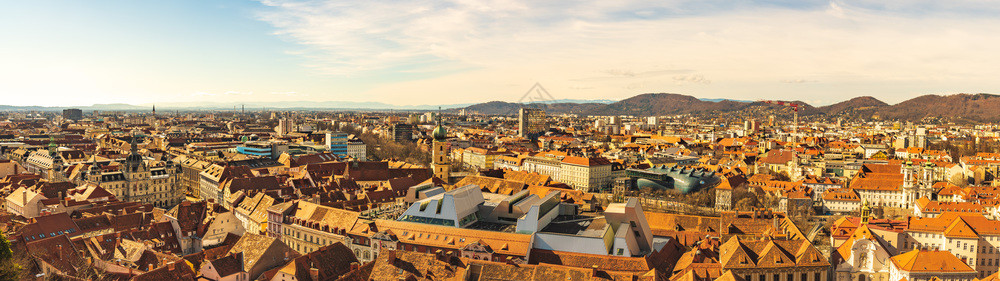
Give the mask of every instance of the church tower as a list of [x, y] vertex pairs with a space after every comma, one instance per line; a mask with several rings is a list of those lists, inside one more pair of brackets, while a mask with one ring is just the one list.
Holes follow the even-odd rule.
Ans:
[[447, 131], [443, 126], [441, 120], [440, 112], [437, 113], [436, 120], [437, 127], [432, 132], [433, 141], [432, 150], [432, 168], [434, 176], [446, 182], [449, 182], [450, 176], [450, 163], [449, 152], [447, 148], [448, 144], [445, 140], [447, 139]]
[[867, 200], [862, 200], [861, 214], [862, 224], [867, 224], [872, 215], [872, 210], [870, 205]]
[[97, 155], [96, 153], [92, 156], [90, 165], [87, 171], [85, 181], [93, 184], [100, 187], [102, 172], [97, 162]]
[[48, 154], [52, 161], [52, 165], [50, 169], [45, 172], [46, 178], [49, 182], [63, 182], [67, 180], [63, 172], [63, 162], [62, 158], [59, 153], [58, 146], [55, 141], [54, 137], [50, 136], [48, 147]]
[[126, 182], [126, 187], [123, 193], [126, 200], [133, 200], [132, 197], [140, 195], [146, 192], [145, 188], [146, 182], [144, 180], [149, 178], [149, 172], [143, 157], [138, 153], [137, 142], [138, 134], [133, 134], [130, 145], [130, 153], [126, 158], [124, 162], [124, 175]]

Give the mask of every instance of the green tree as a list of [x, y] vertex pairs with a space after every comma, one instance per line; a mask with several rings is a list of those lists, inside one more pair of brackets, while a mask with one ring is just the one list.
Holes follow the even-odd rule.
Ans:
[[18, 277], [22, 269], [20, 265], [14, 260], [14, 256], [11, 247], [10, 242], [4, 234], [0, 232], [0, 280], [5, 281], [11, 281], [20, 279]]

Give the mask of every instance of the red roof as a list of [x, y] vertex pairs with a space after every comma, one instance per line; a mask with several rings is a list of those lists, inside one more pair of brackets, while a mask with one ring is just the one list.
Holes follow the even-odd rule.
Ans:
[[609, 165], [612, 163], [608, 159], [601, 157], [588, 157], [590, 158], [572, 156], [568, 156], [563, 158], [562, 162], [564, 163], [585, 166], [598, 166]]

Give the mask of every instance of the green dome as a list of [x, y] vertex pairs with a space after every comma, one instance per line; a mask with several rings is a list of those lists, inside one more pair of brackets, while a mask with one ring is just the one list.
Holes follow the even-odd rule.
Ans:
[[434, 139], [434, 140], [441, 141], [446, 139], [447, 137], [447, 130], [443, 127], [439, 125], [433, 130], [432, 135]]

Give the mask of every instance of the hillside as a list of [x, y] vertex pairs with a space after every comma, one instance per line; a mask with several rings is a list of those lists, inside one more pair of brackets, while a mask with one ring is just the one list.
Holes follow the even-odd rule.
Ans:
[[[867, 119], [877, 115], [884, 120], [905, 120], [916, 121], [926, 118], [955, 118], [983, 122], [993, 122], [1000, 121], [1000, 95], [984, 94], [957, 94], [948, 96], [932, 95], [925, 95], [893, 105], [888, 104], [870, 96], [857, 97], [838, 103], [817, 108], [800, 101], [791, 101], [800, 105], [799, 116], [813, 115], [831, 117], [860, 118]], [[685, 114], [727, 114], [734, 117], [749, 116], [762, 117], [769, 114], [776, 114], [784, 117], [791, 115], [791, 110], [785, 107], [761, 102], [753, 102], [716, 99], [705, 100], [686, 95], [665, 93], [646, 93], [608, 104], [596, 103], [575, 103], [535, 104], [531, 106], [541, 106], [550, 114], [575, 114], [596, 116], [613, 115], [654, 116]], [[483, 114], [516, 114], [522, 104], [495, 101], [473, 105], [465, 108], [467, 111]]]
[[[542, 107], [550, 114], [613, 115], [660, 116], [666, 115], [689, 114], [721, 113], [742, 111], [767, 110], [790, 111], [782, 106], [757, 102], [748, 102], [728, 100], [702, 100], [691, 96], [666, 93], [649, 93], [639, 95], [623, 100], [607, 104], [599, 103], [570, 103], [532, 104], [533, 107]], [[473, 105], [465, 108], [467, 112], [473, 112], [481, 114], [516, 114], [521, 104], [496, 101]], [[815, 114], [815, 108], [801, 101], [793, 101], [801, 105], [800, 114]]]
[[[604, 106], [604, 103], [594, 102], [596, 103], [532, 103], [529, 107], [543, 108], [548, 114], [585, 114], [596, 108]], [[464, 108], [467, 112], [472, 113], [490, 115], [510, 115], [517, 114], [519, 109], [525, 105], [518, 103], [513, 103], [498, 101], [491, 101], [491, 102], [476, 104]], [[455, 112], [461, 108], [448, 110], [450, 112]]]
[[617, 102], [594, 108], [587, 112], [588, 115], [636, 115], [640, 116], [657, 115], [670, 115], [734, 109], [742, 107], [745, 103], [736, 102], [727, 100], [718, 102], [707, 101], [703, 101], [691, 96], [675, 94], [658, 93], [660, 94], [642, 94]]
[[934, 95], [926, 95], [914, 98], [879, 110], [882, 119], [919, 120], [925, 118], [959, 118], [982, 122], [995, 122], [1000, 121], [1000, 95], [986, 94], [957, 94], [948, 96]]
[[818, 112], [831, 117], [845, 117], [849, 119], [856, 118], [869, 118], [873, 115], [875, 115], [882, 109], [889, 107], [889, 105], [871, 96], [862, 96], [860, 97], [856, 97], [849, 100], [834, 104], [817, 108]]

